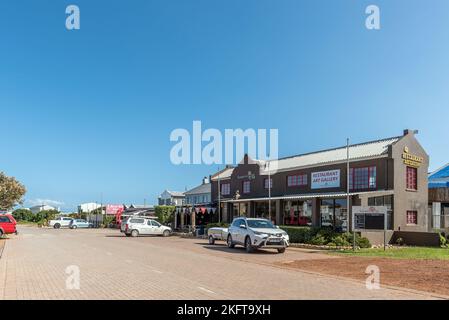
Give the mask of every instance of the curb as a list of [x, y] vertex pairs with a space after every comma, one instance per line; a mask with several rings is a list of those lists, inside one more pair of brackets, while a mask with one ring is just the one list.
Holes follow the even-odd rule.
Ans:
[[1, 242], [1, 240], [5, 241], [3, 245], [3, 246], [0, 247], [0, 259], [1, 259], [4, 249], [6, 245], [6, 240], [4, 239], [0, 239]]
[[[339, 280], [344, 281], [355, 283], [364, 284], [364, 281], [352, 278], [322, 273], [305, 269], [290, 267], [288, 265], [278, 264], [272, 265], [272, 266], [293, 271], [298, 271], [319, 276], [326, 278], [331, 278]], [[381, 289], [388, 289], [397, 291], [413, 293], [414, 294], [432, 298], [445, 300], [449, 300], [449, 296], [442, 294], [425, 291], [413, 289], [405, 287], [401, 287], [390, 285], [381, 284]]]

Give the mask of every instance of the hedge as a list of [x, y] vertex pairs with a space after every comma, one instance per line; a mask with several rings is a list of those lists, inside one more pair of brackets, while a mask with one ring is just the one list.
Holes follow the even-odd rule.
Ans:
[[[318, 245], [341, 246], [351, 246], [353, 241], [353, 233], [339, 233], [332, 230], [328, 228], [306, 227], [280, 226], [282, 230], [286, 231], [290, 238], [290, 243], [300, 243]], [[367, 248], [372, 247], [368, 239], [364, 237], [362, 237], [356, 232], [356, 245], [361, 248]]]
[[210, 228], [216, 228], [214, 227], [224, 228], [228, 228], [229, 226], [229, 224], [228, 223], [220, 222], [218, 223], [211, 223], [207, 224], [205, 228], [206, 230]]

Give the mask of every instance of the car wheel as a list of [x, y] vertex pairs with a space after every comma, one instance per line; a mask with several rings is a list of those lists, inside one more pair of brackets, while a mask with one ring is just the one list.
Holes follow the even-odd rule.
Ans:
[[227, 240], [227, 244], [228, 248], [234, 248], [235, 246], [235, 244], [233, 243], [231, 235], [228, 235]]
[[214, 245], [215, 244], [215, 240], [213, 236], [209, 236], [208, 241], [209, 245]]
[[0, 230], [0, 238], [2, 238], [4, 233], [3, 234], [3, 230]]
[[77, 229], [77, 226], [75, 225], [70, 228], [74, 229]]
[[131, 235], [133, 237], [137, 237], [139, 234], [140, 233], [136, 230], [132, 230]]
[[163, 233], [163, 237], [168, 237], [170, 235], [170, 231], [169, 230], [165, 230]]
[[245, 248], [247, 253], [251, 253], [253, 252], [253, 248], [251, 243], [251, 239], [248, 235], [245, 240]]
[[286, 249], [287, 248], [281, 248], [277, 249], [278, 251], [278, 253], [284, 253]]
[[58, 229], [62, 226], [58, 223], [56, 223], [54, 226], [55, 229]]

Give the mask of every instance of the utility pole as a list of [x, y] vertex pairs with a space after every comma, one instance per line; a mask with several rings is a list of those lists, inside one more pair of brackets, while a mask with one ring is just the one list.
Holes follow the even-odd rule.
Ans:
[[268, 184], [269, 202], [269, 219], [271, 222], [271, 178], [270, 167], [270, 163], [268, 162], [266, 163], [266, 167], [268, 170]]
[[221, 222], [221, 193], [220, 176], [220, 170], [218, 166], [218, 219], [220, 224]]
[[347, 138], [347, 206], [347, 231], [349, 234], [350, 230], [350, 226], [352, 226], [353, 238], [353, 251], [355, 251], [355, 246], [356, 248], [355, 241], [355, 230], [354, 225], [352, 222], [350, 225], [350, 156], [349, 152], [350, 148], [349, 143], [349, 138]]

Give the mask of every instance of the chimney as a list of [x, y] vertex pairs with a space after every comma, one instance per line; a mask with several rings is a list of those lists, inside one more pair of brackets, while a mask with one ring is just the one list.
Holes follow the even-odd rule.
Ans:
[[209, 179], [206, 177], [204, 177], [202, 183], [203, 184], [208, 184], [209, 183]]
[[418, 134], [418, 130], [404, 129], [403, 134], [405, 136], [409, 135], [410, 134]]

